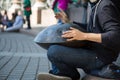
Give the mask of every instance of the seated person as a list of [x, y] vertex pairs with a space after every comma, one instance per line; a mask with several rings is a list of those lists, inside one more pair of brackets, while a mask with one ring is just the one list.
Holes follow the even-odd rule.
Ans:
[[15, 21], [17, 14], [18, 16], [17, 12], [16, 10], [16, 12], [11, 14], [11, 16], [8, 21], [7, 24], [6, 28], [12, 27]]
[[2, 20], [1, 22], [2, 17], [1, 12], [0, 10], [0, 28], [1, 30]]
[[7, 12], [6, 10], [2, 10], [1, 13], [1, 18], [2, 30], [3, 31], [5, 26], [7, 26], [8, 19]]
[[1, 20], [2, 18], [1, 11], [0, 13], [0, 24], [2, 24]]
[[16, 18], [14, 23], [12, 27], [7, 28], [3, 31], [16, 31], [22, 28], [24, 23], [22, 15], [22, 13], [19, 9], [18, 12], [18, 16]]

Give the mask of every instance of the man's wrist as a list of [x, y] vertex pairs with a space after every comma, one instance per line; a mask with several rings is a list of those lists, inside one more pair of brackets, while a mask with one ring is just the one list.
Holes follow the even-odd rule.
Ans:
[[84, 33], [84, 40], [88, 40], [89, 33]]
[[101, 38], [101, 34], [88, 33], [84, 33], [84, 40], [86, 40], [96, 42], [101, 43], [102, 42]]

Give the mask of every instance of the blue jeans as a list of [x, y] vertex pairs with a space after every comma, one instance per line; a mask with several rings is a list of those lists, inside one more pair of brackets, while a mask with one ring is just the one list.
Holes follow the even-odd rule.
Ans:
[[85, 48], [72, 48], [59, 45], [53, 45], [48, 49], [48, 53], [47, 54], [48, 58], [51, 62], [51, 63], [55, 65], [59, 71], [58, 70], [58, 74], [62, 76], [66, 76], [70, 77], [74, 80], [79, 79], [80, 76], [76, 68], [82, 68], [85, 72], [89, 73], [92, 70], [98, 69], [105, 65], [102, 61], [98, 59], [96, 53], [95, 54], [92, 50]]

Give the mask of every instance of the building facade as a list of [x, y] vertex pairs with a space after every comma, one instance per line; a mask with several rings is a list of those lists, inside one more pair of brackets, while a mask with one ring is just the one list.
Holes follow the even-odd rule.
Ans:
[[[23, 0], [0, 0], [0, 9], [4, 9], [8, 10], [13, 4], [17, 2], [17, 5], [18, 3], [21, 7], [22, 10], [22, 4]], [[45, 0], [31, 0], [31, 5], [33, 6], [34, 5], [36, 1], [45, 1]], [[51, 7], [51, 5], [54, 0], [47, 0], [46, 1], [48, 5], [49, 6]]]
[[[0, 0], [0, 7], [1, 9], [5, 9], [8, 10], [13, 4], [17, 2], [17, 5], [18, 3], [21, 7], [22, 9], [22, 4], [23, 0]], [[35, 0], [31, 0], [31, 1], [32, 6], [35, 2]]]

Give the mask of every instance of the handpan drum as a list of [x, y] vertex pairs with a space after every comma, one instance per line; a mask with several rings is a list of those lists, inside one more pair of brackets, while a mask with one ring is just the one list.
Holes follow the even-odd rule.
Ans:
[[71, 26], [72, 27], [76, 28], [82, 31], [86, 31], [84, 29], [77, 25], [72, 23], [67, 23], [65, 24], [58, 24], [50, 26], [44, 29], [36, 36], [34, 40], [37, 44], [43, 48], [47, 49], [50, 47], [48, 46], [55, 45], [62, 45], [70, 47], [75, 47], [75, 48], [83, 46], [85, 43], [85, 41], [68, 41], [70, 42], [66, 41], [66, 39], [61, 37], [62, 33], [65, 31], [69, 30]]

